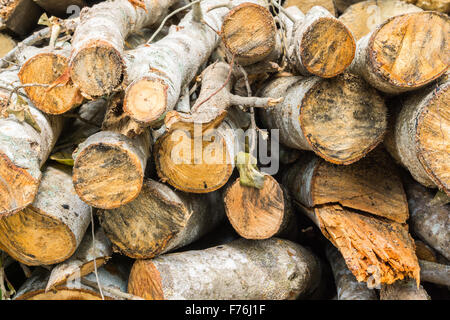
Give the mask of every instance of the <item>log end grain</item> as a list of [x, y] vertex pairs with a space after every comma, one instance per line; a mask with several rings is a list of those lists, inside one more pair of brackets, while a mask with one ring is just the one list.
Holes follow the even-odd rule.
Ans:
[[241, 65], [249, 65], [260, 61], [267, 57], [274, 49], [276, 42], [276, 28], [274, 20], [269, 10], [259, 5], [251, 3], [243, 3], [230, 11], [224, 19], [221, 32], [223, 42], [226, 47]]
[[[74, 108], [82, 103], [83, 98], [78, 88], [77, 89], [69, 79], [68, 83], [61, 87], [55, 87], [49, 90], [45, 87], [29, 87], [25, 88], [27, 94], [37, 108], [46, 113], [51, 114], [62, 114]], [[19, 78], [23, 84], [52, 84], [62, 76], [66, 72], [68, 72], [68, 59], [63, 55], [53, 52], [37, 54], [23, 64], [19, 73]]]
[[151, 260], [137, 260], [133, 265], [130, 274], [128, 284], [128, 292], [132, 294], [143, 298], [147, 300], [164, 300], [164, 297], [162, 281], [160, 273]]

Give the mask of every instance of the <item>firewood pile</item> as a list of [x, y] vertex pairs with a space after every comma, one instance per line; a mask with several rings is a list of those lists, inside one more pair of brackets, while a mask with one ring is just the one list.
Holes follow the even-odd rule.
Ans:
[[417, 300], [450, 299], [450, 81], [447, 74], [450, 61], [450, 2], [446, 0], [184, 0], [0, 0], [0, 299], [35, 300], [233, 299]]

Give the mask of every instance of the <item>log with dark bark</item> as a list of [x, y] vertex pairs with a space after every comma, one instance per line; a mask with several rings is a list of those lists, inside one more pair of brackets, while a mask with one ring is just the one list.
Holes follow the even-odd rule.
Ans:
[[37, 24], [39, 18], [43, 11], [40, 7], [31, 0], [2, 0], [0, 3], [0, 18], [3, 22], [6, 28], [21, 36], [25, 35], [31, 31]]
[[284, 101], [275, 107], [262, 109], [259, 114], [264, 125], [269, 129], [279, 129], [280, 142], [289, 147], [302, 150], [311, 150], [326, 160], [338, 164], [349, 164], [359, 160], [378, 145], [383, 139], [387, 126], [387, 110], [383, 98], [361, 78], [344, 72], [344, 74], [331, 79], [324, 79], [317, 77], [306, 78], [296, 77], [281, 77], [268, 83], [262, 91], [261, 96], [277, 98], [284, 97]]
[[428, 294], [422, 286], [417, 286], [414, 280], [405, 279], [407, 280], [398, 281], [392, 284], [388, 285], [382, 285], [380, 292], [380, 300], [431, 300]]
[[428, 282], [440, 285], [446, 286], [450, 286], [450, 265], [446, 265], [427, 261], [423, 260], [419, 260], [419, 264], [421, 269], [420, 275], [423, 282]]
[[[438, 78], [447, 71], [450, 63], [450, 44], [448, 37], [450, 30], [450, 20], [447, 15], [433, 11], [417, 12], [405, 14], [388, 19], [371, 32], [358, 40], [356, 56], [349, 70], [364, 77], [371, 85], [379, 90], [389, 94], [397, 94], [417, 89], [425, 86]], [[420, 46], [416, 45], [421, 42]]]
[[308, 250], [290, 241], [273, 238], [261, 241], [240, 239], [227, 244], [199, 251], [190, 251], [166, 255], [150, 260], [137, 260], [133, 266], [128, 283], [128, 291], [133, 294], [151, 300], [192, 299], [218, 299], [222, 300], [237, 299], [295, 299], [307, 296], [318, 286], [320, 279], [320, 271], [318, 259]]
[[139, 259], [148, 259], [184, 246], [198, 239], [210, 231], [222, 221], [224, 217], [223, 207], [220, 203], [220, 195], [213, 193], [205, 195], [195, 195], [172, 190], [168, 186], [146, 178], [141, 192], [137, 199], [125, 205], [113, 210], [101, 210], [97, 212], [102, 226], [106, 234], [115, 246], [116, 250], [132, 258]]
[[27, 265], [49, 265], [61, 262], [69, 258], [75, 251], [81, 242], [90, 220], [90, 207], [81, 201], [75, 193], [71, 180], [71, 172], [69, 166], [53, 165], [45, 168], [36, 198], [31, 205], [19, 212], [2, 218], [0, 222], [0, 242], [5, 251], [15, 259]]

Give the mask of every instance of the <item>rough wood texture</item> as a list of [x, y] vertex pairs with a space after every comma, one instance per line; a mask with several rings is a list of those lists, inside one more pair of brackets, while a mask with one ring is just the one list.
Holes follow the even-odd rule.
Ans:
[[111, 258], [112, 252], [112, 248], [111, 243], [104, 233], [103, 229], [99, 228], [95, 233], [95, 244], [94, 242], [90, 230], [87, 231], [82, 241], [74, 254], [70, 258], [54, 267], [51, 272], [45, 290], [47, 292], [52, 289], [69, 281], [72, 281], [89, 274], [95, 270], [94, 259], [97, 268], [99, 268], [107, 262]]
[[437, 187], [450, 195], [450, 112], [448, 106], [450, 102], [450, 82], [448, 80], [412, 94], [400, 101], [394, 110], [390, 129], [385, 141], [386, 148], [396, 160], [409, 170], [415, 180], [428, 187]]
[[81, 9], [87, 5], [87, 2], [91, 2], [93, 1], [79, 0], [32, 0], [36, 3], [47, 12], [54, 16], [63, 17], [73, 12], [67, 9], [72, 5], [74, 5]]
[[338, 203], [344, 207], [365, 212], [392, 220], [404, 224], [409, 217], [407, 201], [400, 177], [395, 166], [387, 155], [380, 150], [376, 150], [365, 158], [349, 166], [340, 166], [329, 163], [311, 154], [304, 154], [300, 160], [285, 172], [283, 178], [283, 183], [297, 201], [308, 207], [312, 207], [325, 204]]
[[378, 25], [395, 16], [403, 14], [423, 11], [419, 8], [411, 4], [408, 4], [401, 0], [370, 0], [366, 1], [360, 1], [350, 6], [338, 19], [345, 24], [352, 32], [356, 39], [358, 40], [377, 28]]
[[331, 79], [323, 79], [316, 77], [305, 78], [297, 77], [282, 77], [269, 82], [259, 96], [276, 98], [284, 97], [284, 101], [273, 108], [261, 109], [259, 114], [265, 127], [269, 129], [280, 129], [280, 142], [289, 147], [302, 150], [311, 150], [326, 160], [338, 164], [349, 164], [359, 160], [378, 145], [383, 139], [387, 126], [387, 110], [383, 99], [377, 91], [372, 88], [359, 77], [345, 73]]
[[[0, 118], [0, 216], [11, 214], [23, 209], [27, 206], [32, 203], [37, 192], [42, 173], [40, 169], [48, 157], [62, 129], [63, 123], [63, 119], [45, 115], [25, 99], [30, 112], [40, 129], [40, 133], [28, 123], [19, 121], [15, 116], [11, 115], [7, 118]], [[12, 88], [11, 83], [18, 83], [17, 70], [8, 70], [0, 73], [0, 85]], [[5, 109], [10, 92], [5, 90], [0, 89], [0, 109]], [[17, 97], [15, 94], [12, 99], [12, 104], [17, 106]]]
[[135, 199], [141, 190], [147, 161], [151, 151], [150, 134], [147, 130], [141, 135], [133, 139], [128, 138], [118, 133], [107, 131], [101, 131], [91, 136], [85, 141], [79, 145], [73, 156], [75, 161], [73, 172], [73, 182], [76, 192], [83, 201], [96, 208], [109, 209], [117, 208]]
[[190, 251], [166, 255], [150, 260], [137, 260], [133, 266], [128, 283], [128, 292], [149, 299], [156, 300], [187, 299], [238, 300], [252, 299], [256, 300], [267, 299], [294, 299], [306, 296], [319, 284], [320, 270], [317, 258], [307, 250], [299, 245], [289, 241], [273, 238], [267, 240], [255, 241], [242, 239], [223, 245], [199, 251]]
[[220, 201], [220, 197], [215, 193], [204, 195], [194, 195], [172, 190], [165, 185], [146, 178], [141, 192], [137, 199], [117, 209], [111, 210], [101, 210], [97, 212], [101, 224], [107, 235], [118, 251], [134, 259], [148, 259], [173, 250], [195, 241], [218, 225], [224, 219], [224, 213]]
[[[447, 15], [433, 11], [411, 13], [398, 16], [389, 19], [380, 25], [373, 31], [362, 38], [358, 41], [356, 57], [349, 70], [364, 77], [371, 85], [381, 91], [391, 94], [395, 94], [418, 89], [428, 84], [442, 75], [447, 71], [450, 61], [450, 44], [448, 36], [450, 32], [450, 21]], [[421, 43], [420, 47], [417, 43]]]
[[16, 46], [16, 42], [8, 35], [3, 33], [0, 33], [0, 58], [2, 58], [11, 50]]
[[324, 8], [336, 17], [337, 13], [335, 5], [334, 0], [288, 0], [284, 2], [283, 6], [284, 8], [288, 8], [292, 6], [295, 6], [303, 12], [308, 12], [312, 7], [316, 6], [320, 6]]
[[446, 258], [450, 260], [450, 235], [449, 231], [450, 227], [450, 205], [434, 205], [430, 203], [434, 197], [434, 193], [411, 179], [405, 179], [404, 182], [406, 192], [408, 199], [408, 203], [410, 211], [410, 218], [409, 223], [412, 231], [419, 237]]
[[428, 294], [422, 286], [419, 287], [413, 280], [402, 280], [390, 285], [383, 285], [380, 292], [380, 300], [431, 300]]
[[48, 265], [62, 262], [71, 256], [80, 244], [90, 220], [90, 208], [77, 197], [71, 182], [71, 173], [67, 166], [47, 166], [44, 171], [38, 193], [32, 204], [20, 212], [0, 219], [0, 242], [2, 247], [15, 259], [27, 265]]
[[200, 68], [207, 60], [219, 43], [220, 38], [214, 30], [220, 30], [223, 18], [229, 9], [223, 7], [207, 10], [217, 5], [220, 0], [206, 0], [201, 3], [204, 20], [209, 24], [195, 22], [192, 11], [185, 15], [179, 24], [170, 29], [169, 34], [159, 41], [147, 46], [143, 46], [127, 53], [127, 77], [129, 85], [125, 92], [124, 110], [131, 118], [145, 126], [155, 126], [160, 124], [164, 118], [166, 113], [174, 108], [180, 96], [182, 88], [186, 86], [195, 76]]
[[224, 196], [225, 210], [229, 220], [233, 227], [240, 236], [247, 239], [267, 239], [273, 236], [290, 238], [296, 232], [291, 232], [298, 228], [294, 214], [291, 209], [290, 200], [287, 193], [272, 176], [266, 175], [263, 188], [259, 189], [251, 187], [242, 186], [239, 178], [226, 189]]
[[[102, 300], [101, 294], [97, 290], [93, 288], [78, 282], [62, 284], [45, 293], [45, 289], [51, 272], [44, 269], [36, 269], [33, 274], [20, 288], [14, 298], [14, 300]], [[127, 280], [124, 272], [114, 265], [107, 264], [103, 267], [98, 269], [98, 273], [99, 281], [102, 287], [111, 287], [126, 292]], [[103, 290], [105, 300], [119, 300], [107, 291]], [[96, 283], [96, 277], [94, 273], [91, 273], [83, 278]]]
[[[33, 51], [28, 53], [21, 52], [22, 58], [18, 58], [19, 61], [24, 60], [18, 75], [22, 84], [40, 84], [51, 85], [57, 82], [61, 82], [62, 77], [68, 77], [68, 66], [70, 51], [70, 45], [69, 48], [52, 49], [48, 47], [41, 49], [33, 48]], [[46, 113], [55, 115], [64, 113], [79, 106], [84, 100], [79, 89], [75, 87], [72, 80], [63, 80], [63, 86], [58, 86], [53, 88], [41, 87], [38, 86], [25, 88], [26, 93], [35, 106], [42, 111]]]
[[304, 15], [297, 7], [290, 7], [284, 10], [291, 16], [295, 18], [296, 22], [292, 22], [285, 14], [281, 13], [278, 15], [286, 27], [287, 57], [289, 62], [296, 71], [303, 75], [314, 75], [325, 78], [330, 78], [342, 73], [352, 62], [354, 58], [356, 49], [356, 44], [352, 34], [343, 23], [338, 20], [327, 10], [319, 6], [315, 6]]
[[31, 0], [2, 0], [0, 8], [0, 19], [2, 19], [4, 24], [6, 28], [21, 36], [25, 35], [31, 31], [36, 25], [39, 18], [42, 13], [42, 9]]
[[175, 1], [171, 0], [158, 1], [146, 0], [141, 2], [145, 8], [138, 6], [127, 0], [113, 0], [99, 3], [91, 8], [84, 8], [80, 15], [80, 21], [72, 40], [72, 53], [70, 62], [71, 78], [82, 91], [90, 96], [101, 96], [109, 93], [118, 88], [125, 79], [124, 45], [126, 36], [134, 31], [138, 31], [144, 27], [152, 25], [161, 21]]
[[446, 13], [450, 13], [450, 1], [448, 0], [405, 0], [406, 2], [411, 3], [425, 10], [432, 10], [441, 12]]
[[374, 289], [369, 289], [367, 284], [358, 282], [355, 277], [346, 265], [345, 261], [339, 251], [331, 245], [327, 247], [326, 252], [327, 258], [331, 265], [334, 277], [337, 290], [337, 300], [379, 300]]

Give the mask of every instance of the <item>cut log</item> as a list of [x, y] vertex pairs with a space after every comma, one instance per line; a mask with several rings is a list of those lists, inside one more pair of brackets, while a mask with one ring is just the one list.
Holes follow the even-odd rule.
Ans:
[[141, 192], [137, 199], [119, 208], [112, 210], [101, 210], [97, 212], [100, 222], [106, 234], [118, 251], [134, 259], [148, 259], [173, 250], [195, 241], [218, 225], [224, 219], [224, 212], [218, 195], [214, 193], [206, 195], [197, 195], [174, 191], [165, 185], [146, 178]]
[[358, 40], [377, 28], [378, 25], [395, 16], [410, 13], [423, 11], [421, 9], [411, 4], [408, 4], [401, 0], [369, 0], [358, 2], [350, 6], [338, 19], [345, 24], [352, 32], [357, 41]]
[[32, 0], [36, 3], [47, 12], [53, 16], [64, 17], [69, 14], [73, 13], [69, 7], [72, 6], [76, 6], [80, 9], [87, 6], [87, 2], [93, 2], [88, 0]]
[[388, 155], [380, 150], [376, 150], [365, 158], [349, 166], [340, 166], [329, 163], [311, 154], [306, 154], [295, 164], [290, 167], [284, 174], [283, 183], [297, 201], [308, 207], [314, 207], [320, 205], [338, 203], [344, 207], [365, 212], [401, 223], [405, 223], [409, 216], [407, 200], [400, 177], [395, 166], [391, 161]]
[[425, 10], [432, 10], [441, 12], [446, 13], [450, 13], [450, 2], [447, 0], [405, 0], [406, 2], [411, 3]]
[[[32, 276], [21, 286], [13, 300], [102, 300], [102, 297], [98, 290], [79, 282], [63, 284], [59, 285], [46, 293], [45, 289], [49, 279], [50, 272], [41, 268], [39, 268], [34, 271]], [[102, 288], [108, 287], [118, 289], [123, 292], [126, 292], [127, 281], [126, 276], [121, 269], [114, 265], [108, 264], [103, 267], [98, 269], [98, 277]], [[114, 296], [108, 291], [103, 288], [103, 292], [105, 300], [120, 300], [120, 298]], [[97, 283], [95, 273], [91, 273], [83, 278], [92, 282]]]
[[168, 35], [161, 40], [148, 46], [143, 46], [127, 53], [127, 79], [130, 84], [125, 91], [124, 111], [134, 120], [145, 126], [159, 126], [168, 111], [173, 110], [181, 94], [181, 89], [187, 85], [195, 76], [200, 68], [208, 59], [219, 43], [220, 39], [214, 30], [220, 30], [223, 18], [229, 10], [225, 7], [219, 7], [208, 11], [208, 9], [218, 5], [220, 0], [206, 0], [201, 3], [203, 14], [203, 19], [208, 24], [196, 22], [192, 11], [187, 14], [178, 25], [171, 28]]
[[0, 33], [0, 58], [2, 58], [11, 50], [16, 46], [16, 42], [8, 35], [3, 33]]
[[448, 106], [450, 102], [450, 80], [441, 84], [437, 84], [410, 95], [405, 99], [400, 101], [393, 112], [392, 122], [385, 141], [386, 148], [396, 160], [409, 170], [415, 180], [428, 187], [437, 187], [446, 193], [450, 194], [450, 112]]
[[415, 239], [416, 255], [419, 260], [423, 260], [433, 262], [438, 262], [437, 260], [437, 256], [433, 249], [424, 242], [419, 240]]
[[266, 175], [264, 179], [264, 185], [262, 189], [253, 188], [241, 185], [239, 178], [228, 187], [224, 193], [225, 210], [229, 220], [233, 227], [240, 236], [247, 239], [267, 239], [274, 236], [291, 239], [295, 236], [295, 232], [298, 228], [294, 214], [291, 209], [290, 199], [287, 193], [272, 176]]
[[324, 8], [336, 17], [337, 13], [335, 5], [335, 0], [288, 0], [284, 2], [283, 6], [284, 8], [288, 8], [292, 6], [295, 6], [303, 12], [308, 12], [312, 7], [316, 6], [320, 6]]
[[[379, 90], [389, 94], [397, 94], [421, 88], [438, 78], [446, 72], [450, 63], [450, 44], [448, 37], [450, 30], [450, 21], [447, 15], [433, 11], [411, 13], [398, 16], [389, 19], [380, 25], [376, 29], [359, 40], [356, 56], [349, 70], [364, 77], [371, 85]], [[420, 47], [416, 43], [421, 43]]]
[[[287, 57], [290, 64], [297, 72], [303, 75], [314, 75], [325, 78], [330, 78], [342, 73], [352, 62], [355, 56], [356, 46], [355, 40], [352, 34], [343, 23], [336, 19], [332, 14], [322, 7], [316, 5], [304, 15], [297, 7], [290, 7], [284, 10], [289, 14], [289, 19], [283, 12], [278, 15], [286, 28]], [[295, 22], [291, 21], [291, 18], [296, 18]]]
[[408, 203], [410, 211], [410, 218], [409, 223], [412, 231], [426, 243], [441, 254], [447, 259], [450, 259], [450, 235], [449, 231], [450, 227], [450, 205], [434, 205], [430, 203], [435, 195], [429, 190], [411, 179], [405, 179], [404, 182], [406, 192], [408, 199]]
[[93, 207], [105, 209], [111, 209], [119, 207], [135, 199], [141, 191], [147, 160], [151, 151], [150, 134], [147, 130], [141, 135], [133, 139], [128, 138], [121, 134], [109, 131], [101, 131], [91, 136], [85, 141], [79, 145], [73, 156], [74, 160], [73, 177], [73, 182], [76, 192], [82, 200]]
[[356, 3], [358, 3], [362, 1], [363, 0], [334, 0], [335, 5], [337, 10], [341, 13], [345, 12], [346, 9], [350, 6]]
[[72, 51], [70, 63], [70, 76], [74, 83], [85, 93], [90, 96], [99, 96], [110, 94], [113, 90], [118, 89], [126, 77], [124, 57], [124, 44], [127, 35], [144, 27], [159, 23], [167, 13], [169, 8], [176, 0], [153, 1], [149, 0], [139, 1], [143, 6], [143, 8], [128, 0], [115, 0], [100, 3], [90, 8], [83, 9], [80, 15], [80, 21], [72, 40]]
[[421, 281], [426, 282], [432, 283], [445, 286], [450, 286], [450, 266], [432, 262], [421, 260], [419, 260], [419, 263], [421, 271], [420, 273]]
[[6, 28], [21, 36], [25, 35], [31, 31], [37, 24], [39, 18], [43, 11], [40, 7], [31, 0], [2, 0], [0, 8], [0, 19], [2, 19], [4, 24]]
[[431, 300], [428, 294], [425, 290], [420, 284], [420, 288], [415, 282], [416, 281], [406, 279], [406, 280], [399, 281], [390, 285], [383, 285], [380, 292], [380, 300]]
[[[32, 203], [37, 192], [42, 173], [40, 169], [48, 157], [60, 134], [63, 124], [62, 118], [44, 115], [29, 102], [22, 98], [26, 103], [30, 113], [37, 125], [36, 128], [26, 122], [20, 122], [15, 116], [11, 115], [7, 118], [0, 118], [0, 216], [11, 214], [23, 209]], [[0, 73], [0, 85], [6, 87], [13, 89], [10, 84], [14, 82], [18, 83], [17, 72], [8, 70]], [[10, 95], [9, 91], [0, 89], [0, 109], [5, 110], [8, 99]], [[12, 100], [12, 104], [18, 108], [22, 108], [17, 100], [17, 96], [13, 95]]]
[[47, 292], [57, 286], [66, 284], [66, 282], [78, 279], [87, 275], [104, 265], [111, 257], [112, 253], [112, 248], [111, 243], [104, 233], [103, 229], [99, 228], [95, 233], [95, 243], [94, 243], [91, 232], [87, 231], [83, 239], [75, 253], [67, 260], [53, 267], [46, 286], [45, 291]]
[[69, 258], [75, 251], [79, 245], [89, 224], [90, 218], [90, 208], [78, 198], [74, 191], [71, 181], [71, 173], [69, 167], [57, 165], [45, 167], [39, 190], [32, 204], [20, 212], [0, 219], [0, 241], [1, 245], [11, 257], [27, 265], [49, 265], [61, 262]]
[[302, 150], [311, 150], [329, 162], [340, 164], [350, 164], [362, 158], [382, 141], [387, 127], [387, 110], [383, 99], [378, 92], [360, 78], [351, 74], [345, 73], [331, 79], [323, 79], [316, 77], [307, 78], [295, 77], [282, 77], [269, 82], [259, 96], [276, 98], [284, 97], [284, 101], [273, 108], [261, 109], [260, 116], [265, 128], [272, 129], [279, 129], [280, 142], [289, 147]]
[[355, 277], [346, 265], [345, 261], [339, 251], [335, 248], [329, 245], [326, 250], [327, 258], [331, 265], [334, 277], [337, 290], [337, 300], [379, 300], [374, 289], [368, 288], [368, 284], [358, 282]]
[[58, 83], [57, 87], [51, 88], [39, 86], [25, 88], [26, 93], [35, 106], [42, 111], [46, 113], [55, 115], [64, 113], [80, 105], [84, 99], [79, 89], [74, 86], [73, 82], [69, 79], [68, 66], [70, 51], [70, 45], [69, 48], [52, 49], [48, 47], [42, 49], [32, 48], [34, 50], [26, 50], [21, 52], [21, 57], [17, 59], [21, 62], [21, 68], [18, 76], [22, 84], [39, 84], [52, 85]]
[[289, 241], [274, 238], [266, 240], [256, 241], [242, 239], [223, 245], [203, 250], [164, 255], [151, 260], [137, 260], [133, 266], [128, 283], [128, 291], [133, 294], [151, 300], [193, 299], [197, 300], [208, 299], [215, 300], [250, 299], [254, 300], [271, 299], [294, 299], [306, 296], [319, 284], [320, 271], [318, 259], [310, 252], [299, 245]]

